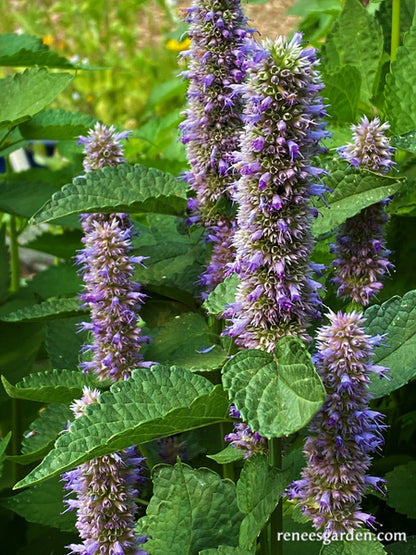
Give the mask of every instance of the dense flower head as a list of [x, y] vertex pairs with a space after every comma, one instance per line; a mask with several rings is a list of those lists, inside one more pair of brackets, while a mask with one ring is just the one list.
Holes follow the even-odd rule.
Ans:
[[[84, 555], [116, 554], [121, 555], [147, 555], [139, 546], [147, 540], [143, 537], [136, 537], [134, 516], [136, 511], [134, 499], [138, 494], [138, 488], [145, 482], [142, 474], [144, 458], [139, 456], [136, 448], [132, 447], [123, 451], [94, 459], [62, 475], [62, 479], [66, 482], [64, 489], [69, 493], [75, 493], [77, 498], [64, 500], [70, 510], [76, 509], [77, 514], [77, 527], [83, 544], [70, 544], [71, 553], [80, 553]], [[72, 406], [76, 419], [84, 414], [86, 406], [98, 401], [99, 393], [86, 387], [83, 392], [83, 397]]]
[[108, 127], [97, 122], [93, 129], [89, 130], [88, 136], [79, 136], [78, 144], [84, 146], [84, 150], [85, 156], [83, 162], [85, 171], [99, 170], [106, 166], [116, 166], [125, 162], [123, 149], [120, 140], [128, 138], [130, 131], [125, 131], [118, 133], [113, 126]]
[[85, 346], [85, 350], [92, 352], [92, 360], [83, 362], [81, 366], [86, 371], [92, 371], [98, 375], [100, 379], [109, 379], [116, 381], [129, 378], [133, 369], [144, 365], [140, 351], [140, 345], [148, 339], [140, 335], [141, 330], [137, 325], [138, 318], [137, 311], [140, 305], [144, 302], [145, 296], [141, 291], [141, 286], [133, 280], [135, 263], [142, 263], [143, 258], [132, 255], [131, 237], [133, 232], [128, 214], [88, 214], [82, 216], [82, 223], [85, 234], [83, 240], [85, 248], [77, 257], [78, 264], [82, 264], [83, 279], [86, 291], [80, 297], [91, 310], [91, 322], [82, 324], [83, 328], [91, 332], [92, 344]]
[[[233, 432], [225, 436], [224, 440], [231, 443], [237, 449], [244, 451], [244, 458], [249, 458], [256, 453], [267, 453], [267, 440], [257, 432], [253, 432], [249, 425], [243, 422], [235, 422]], [[241, 414], [233, 404], [230, 408], [230, 416], [237, 419], [241, 419]]]
[[312, 195], [322, 195], [326, 188], [320, 181], [322, 170], [312, 165], [311, 158], [322, 151], [319, 141], [327, 135], [322, 119], [326, 112], [319, 93], [323, 87], [317, 68], [316, 54], [313, 48], [302, 49], [302, 35], [296, 34], [289, 43], [282, 36], [274, 42], [267, 41], [261, 46], [251, 42], [252, 55], [247, 63], [249, 72], [247, 82], [236, 87], [235, 91], [241, 91], [247, 103], [244, 115], [246, 126], [241, 136], [241, 152], [235, 155], [235, 162], [241, 174], [236, 186], [235, 199], [238, 203], [237, 228], [234, 238], [236, 261], [232, 268], [241, 279], [235, 302], [224, 314], [233, 318], [228, 334], [236, 339], [236, 343], [246, 348], [261, 348], [268, 351], [274, 351], [277, 340], [289, 333], [309, 339], [306, 328], [311, 318], [318, 316], [321, 302], [317, 291], [318, 285], [312, 278], [311, 252], [313, 248], [311, 221], [316, 214], [308, 202]]
[[359, 124], [350, 126], [353, 132], [353, 141], [339, 149], [339, 153], [340, 157], [349, 161], [351, 165], [372, 171], [381, 174], [387, 174], [394, 165], [393, 158], [394, 148], [390, 146], [389, 139], [384, 135], [390, 126], [388, 122], [381, 123], [378, 117], [371, 120], [364, 116]]
[[[189, 24], [190, 49], [182, 54], [189, 59], [188, 69], [182, 74], [189, 79], [188, 106], [184, 113], [186, 119], [180, 126], [191, 170], [185, 174], [186, 180], [195, 192], [196, 198], [189, 199], [190, 223], [198, 223], [208, 228], [208, 238], [214, 242], [212, 257], [212, 263], [202, 279], [209, 292], [224, 279], [225, 264], [232, 259], [231, 236], [223, 231], [232, 229], [232, 213], [228, 189], [235, 179], [236, 171], [232, 164], [232, 153], [237, 148], [239, 133], [243, 125], [242, 118], [243, 103], [240, 94], [236, 94], [232, 87], [245, 79], [245, 39], [254, 31], [248, 28], [241, 7], [240, 0], [195, 0], [192, 6], [186, 10]], [[220, 210], [218, 203], [220, 199], [225, 199], [224, 205]]]
[[[77, 255], [77, 262], [81, 265], [85, 291], [80, 297], [91, 311], [91, 322], [82, 324], [83, 328], [91, 332], [92, 344], [85, 346], [84, 350], [92, 352], [92, 360], [83, 362], [81, 367], [86, 371], [94, 371], [100, 378], [115, 381], [128, 378], [134, 368], [144, 365], [139, 345], [148, 339], [140, 335], [140, 330], [137, 326], [137, 311], [146, 296], [141, 292], [141, 287], [134, 279], [134, 267], [136, 263], [143, 264], [143, 257], [133, 256], [131, 243], [133, 227], [128, 214], [99, 214], [82, 214], [81, 219], [84, 234], [83, 241], [85, 248]], [[80, 137], [80, 142], [84, 145], [85, 155], [84, 166], [87, 171], [120, 164], [125, 161], [122, 147], [120, 140], [127, 137], [128, 133], [116, 133], [112, 126], [108, 128], [100, 124], [96, 124], [86, 137]]]
[[309, 425], [310, 434], [305, 443], [307, 463], [300, 480], [293, 483], [288, 490], [289, 497], [298, 500], [303, 512], [312, 519], [315, 529], [324, 528], [327, 534], [353, 531], [364, 524], [374, 527], [375, 520], [373, 516], [362, 512], [360, 505], [366, 489], [371, 485], [383, 493], [385, 480], [368, 475], [372, 454], [382, 446], [383, 414], [369, 409], [370, 395], [368, 389], [370, 372], [375, 372], [381, 377], [386, 375], [387, 368], [372, 364], [373, 347], [380, 343], [381, 337], [368, 337], [363, 328], [364, 319], [361, 314], [353, 312], [347, 314], [331, 312], [328, 316], [330, 324], [321, 328], [318, 333], [316, 366], [327, 392], [326, 400]]
[[[338, 288], [337, 292], [339, 296], [345, 299], [351, 299], [355, 302], [365, 306], [369, 304], [373, 295], [377, 293], [382, 287], [382, 278], [394, 267], [388, 259], [390, 251], [385, 248], [385, 234], [384, 227], [388, 220], [386, 209], [389, 198], [362, 210], [359, 214], [349, 219], [338, 228], [336, 243], [332, 248], [337, 258], [332, 262], [336, 273], [333, 281]], [[339, 149], [340, 156], [348, 161], [354, 166], [382, 174], [388, 173], [394, 164], [392, 157], [395, 149], [390, 146], [389, 140], [384, 133], [390, 128], [388, 123], [381, 124], [379, 118], [369, 121], [365, 115], [359, 124], [352, 126], [353, 134], [353, 142]]]

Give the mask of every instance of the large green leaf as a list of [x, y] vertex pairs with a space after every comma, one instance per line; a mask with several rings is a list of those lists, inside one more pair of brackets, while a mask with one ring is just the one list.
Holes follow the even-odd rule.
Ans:
[[69, 259], [73, 259], [77, 251], [82, 249], [82, 244], [81, 242], [82, 234], [80, 230], [66, 230], [61, 233], [46, 232], [37, 236], [26, 243], [25, 242], [25, 247], [50, 254], [58, 258]]
[[13, 511], [23, 517], [29, 522], [32, 522], [61, 529], [63, 531], [70, 531], [74, 530], [76, 516], [73, 511], [68, 511], [66, 506], [63, 502], [64, 493], [62, 481], [58, 478], [54, 478], [41, 484], [37, 484], [30, 488], [13, 496], [1, 499], [0, 505]]
[[87, 338], [87, 332], [79, 328], [79, 324], [87, 319], [83, 316], [74, 317], [56, 320], [47, 323], [46, 347], [51, 364], [54, 369], [60, 369], [77, 370], [80, 360], [80, 355], [82, 346], [88, 343]]
[[73, 214], [100, 212], [104, 213], [121, 212], [150, 212], [172, 214], [182, 214], [186, 207], [186, 184], [172, 175], [140, 165], [131, 165], [126, 163], [113, 167], [105, 167], [101, 170], [89, 172], [84, 176], [74, 178], [73, 183], [65, 186], [58, 192], [54, 194], [52, 198], [32, 219], [32, 223], [39, 223], [48, 221]]
[[13, 460], [20, 464], [27, 464], [40, 459], [44, 456], [52, 446], [59, 433], [64, 430], [66, 425], [74, 416], [72, 411], [66, 404], [58, 403], [50, 403], [47, 407], [42, 409], [38, 417], [30, 425], [23, 436], [21, 449], [22, 455], [12, 456], [7, 457], [9, 460]]
[[21, 123], [29, 119], [39, 112], [49, 104], [73, 80], [74, 76], [68, 73], [51, 73], [45, 68], [31, 68], [26, 70], [22, 73], [18, 73], [0, 80], [0, 98], [2, 98], [0, 105], [0, 128], [5, 127], [11, 127]]
[[19, 216], [28, 217], [32, 216], [57, 190], [55, 186], [41, 181], [27, 181], [23, 179], [17, 182], [8, 181], [0, 183], [0, 211], [12, 214]]
[[416, 459], [406, 464], [395, 467], [392, 471], [386, 474], [386, 478], [388, 486], [388, 493], [387, 504], [392, 507], [398, 512], [406, 515], [410, 518], [416, 519], [416, 506], [414, 501], [416, 494]]
[[51, 50], [47, 46], [42, 43], [42, 40], [32, 35], [7, 33], [0, 36], [0, 66], [24, 67], [35, 66], [47, 66], [52, 68], [71, 69], [75, 69], [76, 66], [66, 59]]
[[36, 322], [45, 320], [49, 320], [71, 316], [82, 311], [80, 308], [80, 301], [78, 296], [71, 298], [64, 298], [53, 297], [37, 304], [16, 310], [18, 311], [0, 315], [0, 320], [11, 322]]
[[237, 546], [238, 547], [227, 545], [220, 545], [216, 548], [204, 549], [198, 552], [198, 555], [252, 555], [253, 551], [248, 551]]
[[266, 455], [255, 455], [246, 461], [240, 475], [236, 488], [238, 508], [246, 515], [241, 524], [239, 538], [239, 546], [248, 550], [253, 550], [255, 547], [256, 540], [272, 513], [278, 504], [280, 499], [280, 495], [284, 492], [288, 479], [288, 472], [283, 472], [276, 468], [270, 467]]
[[[384, 40], [384, 51], [390, 54], [391, 50], [392, 19], [392, 5], [394, 0], [384, 0], [379, 4], [379, 8], [375, 15], [383, 30]], [[402, 40], [404, 34], [410, 29], [412, 23], [412, 19], [415, 12], [415, 0], [401, 0], [400, 7], [400, 36]]]
[[75, 420], [71, 425], [69, 432], [60, 436], [54, 448], [46, 457], [43, 462], [15, 487], [21, 487], [41, 481], [91, 459], [123, 449], [131, 445], [143, 443], [185, 431], [228, 420], [228, 402], [225, 394], [220, 386], [213, 387], [207, 379], [178, 367], [169, 368], [161, 366], [154, 366], [150, 369], [136, 369], [131, 379], [114, 384], [109, 391], [102, 394], [98, 402], [87, 408], [86, 415]]
[[77, 371], [70, 371], [65, 369], [34, 373], [26, 376], [14, 386], [8, 382], [6, 378], [2, 376], [3, 385], [8, 395], [13, 398], [44, 402], [70, 403], [73, 399], [82, 397], [82, 391], [84, 386], [95, 387], [99, 385], [96, 375], [91, 375]]
[[167, 322], [154, 336], [154, 341], [146, 351], [146, 359], [153, 360], [165, 365], [176, 364], [193, 371], [199, 371], [216, 369], [226, 360], [226, 354], [219, 345], [215, 344], [216, 336], [209, 332], [204, 318], [196, 313], [184, 313]]
[[376, 78], [378, 73], [383, 51], [383, 39], [382, 30], [375, 18], [368, 13], [359, 0], [346, 0], [343, 8], [325, 42], [323, 54], [325, 71], [336, 69], [340, 66], [350, 64], [356, 67], [359, 71], [362, 83], [361, 90], [363, 100], [368, 103], [372, 97]]
[[240, 283], [239, 277], [234, 273], [229, 276], [210, 293], [208, 299], [204, 302], [203, 306], [209, 314], [212, 314], [220, 316], [222, 315], [227, 304], [233, 303], [235, 300], [235, 296], [238, 284]]
[[376, 373], [371, 378], [370, 389], [374, 397], [381, 397], [402, 386], [416, 375], [416, 291], [410, 291], [402, 297], [396, 296], [390, 299], [381, 305], [375, 305], [368, 308], [365, 312], [366, 321], [365, 326], [367, 333], [371, 335], [386, 335], [382, 345], [375, 348], [374, 362], [389, 368], [389, 380], [385, 378], [381, 379]]
[[398, 48], [396, 54], [396, 59], [391, 66], [391, 72], [386, 75], [385, 102], [386, 116], [390, 123], [392, 132], [397, 135], [402, 135], [416, 129], [416, 108], [414, 100], [416, 93], [416, 83], [413, 77], [416, 71], [416, 26], [414, 21], [412, 27], [405, 35], [403, 45]]
[[146, 269], [137, 264], [135, 271], [135, 277], [138, 281], [151, 286], [162, 287], [162, 294], [166, 294], [166, 288], [174, 288], [194, 294], [198, 292], [198, 279], [203, 270], [207, 252], [200, 240], [201, 236], [201, 229], [196, 232], [188, 231], [181, 233], [178, 229], [178, 218], [169, 215], [149, 214], [146, 220], [147, 225], [135, 224], [138, 234], [133, 240], [133, 245], [140, 255], [148, 257], [145, 263]]
[[411, 536], [407, 535], [403, 541], [393, 543], [388, 545], [388, 551], [389, 555], [414, 555], [416, 548], [416, 536]]
[[88, 130], [93, 127], [96, 121], [92, 116], [78, 112], [73, 112], [62, 110], [45, 110], [35, 116], [30, 120], [20, 125], [20, 132], [24, 138], [32, 140], [74, 140], [77, 136], [87, 134]]
[[391, 141], [392, 146], [394, 146], [412, 153], [412, 154], [416, 154], [416, 129], [399, 136], [393, 137]]
[[157, 468], [154, 477], [154, 492], [145, 516], [139, 522], [140, 532], [151, 537], [145, 545], [146, 550], [156, 555], [169, 554], [176, 555], [197, 553], [203, 548], [216, 548], [219, 544], [238, 545], [238, 532], [242, 515], [237, 506], [234, 482], [222, 480], [219, 475], [206, 468], [193, 469], [178, 462], [174, 467], [164, 466]]
[[325, 390], [304, 345], [300, 339], [292, 336], [287, 336], [279, 341], [274, 355], [260, 350], [251, 349], [237, 353], [223, 368], [223, 383], [232, 401], [240, 412], [243, 420], [249, 424], [251, 428], [267, 438], [279, 437], [291, 434], [305, 426], [324, 402], [326, 395]]
[[324, 545], [320, 553], [323, 555], [382, 555], [387, 553], [382, 544], [377, 540], [376, 536], [367, 530], [362, 530], [356, 531], [351, 535], [354, 539], [349, 539], [341, 541], [331, 541], [328, 545]]
[[344, 65], [323, 75], [323, 79], [325, 84], [325, 88], [323, 93], [329, 104], [328, 111], [329, 115], [336, 118], [337, 123], [356, 122], [358, 103], [360, 95], [361, 77], [359, 69], [352, 65]]
[[401, 181], [365, 170], [349, 167], [345, 161], [339, 160], [332, 163], [328, 169], [328, 175], [325, 179], [325, 184], [334, 192], [325, 194], [329, 207], [320, 202], [319, 207], [320, 213], [313, 226], [313, 230], [316, 235], [327, 233], [358, 213], [363, 209], [392, 195], [400, 189]]

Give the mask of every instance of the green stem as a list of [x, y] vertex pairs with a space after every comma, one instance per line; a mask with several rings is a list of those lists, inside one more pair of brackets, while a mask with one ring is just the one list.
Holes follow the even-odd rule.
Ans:
[[391, 63], [395, 61], [397, 49], [400, 43], [400, 0], [393, 0], [392, 9], [392, 21], [391, 44]]
[[[234, 465], [233, 463], [229, 463], [225, 464], [222, 464], [223, 477], [229, 479], [233, 481], [235, 480]], [[221, 444], [223, 448], [224, 446], [224, 438], [226, 434], [224, 427], [224, 423], [221, 422], [220, 424]]]
[[11, 270], [11, 284], [10, 288], [11, 292], [18, 292], [20, 285], [20, 265], [19, 254], [18, 237], [16, 221], [16, 216], [12, 215], [10, 217], [10, 248]]
[[[283, 544], [281, 540], [278, 540], [278, 533], [283, 531], [283, 516], [282, 503], [279, 499], [279, 503], [270, 518], [270, 552], [274, 555], [281, 555], [283, 551]], [[282, 453], [281, 438], [275, 438], [269, 441], [269, 456], [271, 465], [276, 468], [281, 469], [282, 467]]]

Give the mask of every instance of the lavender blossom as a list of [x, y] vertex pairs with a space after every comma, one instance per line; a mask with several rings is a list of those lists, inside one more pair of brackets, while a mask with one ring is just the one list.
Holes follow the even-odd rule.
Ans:
[[389, 369], [370, 363], [374, 345], [379, 344], [380, 338], [366, 335], [363, 328], [363, 318], [361, 314], [353, 312], [346, 314], [329, 312], [330, 324], [321, 328], [318, 334], [318, 352], [315, 360], [319, 374], [327, 391], [327, 399], [309, 425], [310, 436], [306, 439], [304, 451], [308, 460], [301, 479], [293, 483], [288, 490], [289, 498], [298, 500], [304, 514], [311, 518], [316, 529], [324, 528], [327, 534], [353, 531], [365, 524], [374, 528], [375, 518], [362, 512], [360, 505], [366, 489], [370, 485], [383, 493], [385, 480], [368, 475], [372, 454], [382, 446], [383, 414], [369, 409], [370, 395], [368, 389], [370, 371], [383, 376]]
[[[232, 153], [237, 148], [239, 132], [242, 128], [242, 97], [233, 90], [234, 86], [242, 82], [245, 76], [245, 55], [244, 40], [254, 31], [247, 28], [239, 0], [195, 0], [192, 6], [186, 10], [189, 24], [190, 50], [182, 54], [189, 59], [189, 69], [182, 74], [190, 80], [188, 92], [188, 109], [184, 112], [186, 119], [180, 126], [191, 170], [184, 176], [197, 195], [189, 201], [190, 216], [189, 221], [206, 227], [208, 240], [214, 243], [211, 262], [202, 278], [202, 282], [209, 292], [224, 279], [226, 264], [232, 260], [233, 254], [231, 244], [233, 221], [229, 190], [235, 179], [235, 169], [232, 165]], [[221, 199], [224, 208], [217, 207]]]
[[[236, 422], [234, 425], [234, 432], [225, 436], [224, 440], [229, 442], [237, 449], [244, 451], [244, 458], [249, 458], [256, 453], [267, 453], [267, 440], [257, 432], [253, 432], [248, 424], [241, 422]], [[230, 406], [230, 416], [240, 419], [241, 415], [235, 406]]]
[[[335, 273], [333, 281], [338, 287], [337, 292], [339, 296], [345, 299], [351, 299], [355, 302], [365, 306], [369, 304], [372, 296], [382, 288], [381, 280], [393, 267], [388, 258], [390, 251], [385, 248], [385, 236], [384, 227], [388, 220], [386, 209], [389, 198], [364, 209], [357, 215], [348, 219], [338, 230], [336, 244], [333, 248], [336, 258], [333, 262]], [[359, 124], [352, 126], [354, 141], [346, 146], [339, 149], [340, 156], [349, 161], [351, 165], [382, 174], [387, 174], [394, 164], [392, 160], [394, 149], [389, 145], [389, 141], [384, 134], [390, 128], [388, 123], [381, 124], [379, 118], [369, 121], [365, 115]]]
[[[81, 366], [84, 371], [92, 371], [98, 375], [100, 380], [107, 379], [116, 381], [128, 378], [134, 368], [147, 365], [141, 361], [140, 345], [148, 339], [140, 335], [141, 330], [137, 326], [137, 310], [146, 297], [141, 292], [141, 286], [133, 280], [135, 263], [143, 264], [143, 257], [132, 256], [131, 240], [133, 228], [128, 214], [85, 214], [81, 216], [85, 247], [76, 258], [82, 269], [85, 291], [80, 297], [91, 310], [91, 323], [84, 323], [82, 327], [90, 331], [92, 336], [92, 344], [84, 347], [85, 351], [92, 351], [92, 361], [83, 362]], [[85, 153], [84, 168], [88, 171], [108, 166], [115, 166], [125, 161], [120, 140], [127, 137], [127, 133], [116, 133], [113, 127], [108, 128], [97, 123], [87, 137], [80, 137], [80, 144], [84, 145]]]
[[[142, 263], [143, 258], [131, 256], [131, 241], [132, 225], [128, 214], [85, 214], [81, 216], [85, 248], [76, 259], [81, 266], [86, 291], [80, 297], [91, 310], [91, 323], [84, 323], [82, 327], [92, 333], [92, 345], [85, 346], [84, 350], [93, 352], [92, 360], [81, 364], [84, 371], [93, 371], [101, 380], [109, 378], [112, 382], [129, 378], [134, 368], [148, 365], [141, 360], [140, 345], [144, 340], [137, 325], [137, 309], [144, 298], [139, 285], [133, 281], [134, 263]], [[138, 546], [146, 541], [146, 537], [137, 537], [134, 530], [136, 506], [134, 499], [138, 493], [136, 487], [144, 480], [141, 476], [143, 458], [139, 456], [135, 446], [121, 452], [94, 459], [63, 475], [66, 484], [65, 489], [76, 494], [76, 499], [67, 500], [68, 507], [77, 511], [77, 527], [83, 543], [70, 545], [71, 553], [80, 553], [84, 555], [98, 555], [102, 553], [118, 555], [146, 555]], [[97, 124], [89, 133], [88, 137], [80, 137], [80, 144], [84, 145], [85, 154], [84, 167], [86, 171], [99, 170], [106, 166], [117, 166], [125, 161], [120, 140], [127, 137], [128, 133], [116, 133], [114, 129]], [[72, 407], [76, 418], [83, 415], [87, 406], [98, 400], [98, 391], [85, 388], [82, 399], [74, 402]]]
[[253, 57], [249, 64], [248, 83], [237, 88], [243, 92], [247, 103], [245, 114], [246, 129], [241, 136], [241, 152], [235, 158], [242, 177], [237, 182], [235, 198], [239, 205], [234, 245], [237, 255], [233, 268], [241, 279], [234, 304], [227, 309], [225, 316], [232, 316], [232, 324], [228, 329], [228, 334], [236, 339], [236, 343], [246, 348], [261, 348], [272, 353], [278, 340], [289, 333], [309, 340], [306, 329], [310, 319], [319, 316], [321, 302], [317, 290], [319, 284], [312, 279], [310, 256], [313, 246], [311, 222], [315, 214], [309, 204], [311, 195], [322, 195], [326, 188], [319, 182], [322, 170], [311, 165], [311, 157], [321, 153], [320, 140], [327, 135], [322, 119], [326, 112], [319, 93], [323, 87], [316, 68], [317, 62], [314, 48], [302, 49], [302, 35], [296, 34], [289, 43], [282, 36], [274, 43], [266, 41], [262, 47], [253, 43]]
[[[77, 527], [83, 543], [69, 545], [70, 553], [79, 553], [83, 555], [97, 555], [101, 553], [119, 555], [147, 555], [139, 546], [147, 541], [147, 537], [136, 537], [134, 516], [136, 511], [134, 499], [138, 494], [137, 487], [143, 484], [142, 465], [144, 458], [139, 456], [136, 447], [131, 447], [118, 454], [116, 453], [94, 459], [62, 475], [65, 484], [64, 489], [77, 495], [76, 499], [64, 500], [70, 510], [76, 509], [77, 515]], [[87, 406], [98, 401], [99, 392], [85, 387], [82, 399], [75, 402], [72, 406], [76, 419], [83, 415]]]

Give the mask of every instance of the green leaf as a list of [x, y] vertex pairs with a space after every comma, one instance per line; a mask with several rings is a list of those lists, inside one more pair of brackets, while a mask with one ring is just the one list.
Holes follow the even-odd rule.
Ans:
[[402, 541], [393, 543], [388, 545], [388, 550], [389, 555], [414, 555], [416, 548], [416, 536], [408, 536]]
[[[32, 368], [45, 337], [45, 328], [42, 324], [10, 323], [0, 322], [0, 365], [1, 371], [7, 379], [17, 381], [27, 374]], [[4, 400], [8, 399], [6, 392], [0, 387], [0, 400]]]
[[73, 69], [77, 68], [71, 62], [52, 51], [47, 46], [42, 43], [42, 40], [32, 35], [7, 33], [0, 36], [0, 66], [23, 67], [36, 66], [47, 66], [52, 68]]
[[228, 445], [228, 446], [219, 452], [215, 454], [211, 455], [207, 455], [207, 457], [213, 460], [219, 464], [226, 464], [240, 460], [244, 459], [244, 450], [238, 449], [232, 445]]
[[78, 230], [66, 230], [59, 234], [46, 232], [25, 243], [25, 248], [28, 248], [50, 254], [58, 258], [71, 259], [74, 257], [77, 251], [82, 249], [82, 242], [81, 244], [82, 233]]
[[139, 165], [130, 165], [126, 163], [113, 167], [105, 167], [101, 170], [89, 172], [84, 176], [74, 178], [73, 183], [65, 186], [58, 192], [54, 194], [52, 198], [32, 219], [32, 223], [41, 223], [72, 214], [101, 212], [102, 213], [125, 212], [150, 212], [172, 214], [182, 214], [186, 207], [186, 184], [173, 176], [158, 170]]
[[222, 315], [227, 304], [232, 304], [235, 300], [235, 296], [238, 284], [241, 282], [237, 274], [231, 274], [210, 293], [208, 299], [204, 302], [203, 307], [209, 314], [218, 315]]
[[28, 217], [32, 216], [56, 191], [56, 187], [48, 183], [40, 181], [27, 181], [23, 179], [18, 182], [6, 181], [0, 183], [0, 211], [19, 216]]
[[410, 518], [416, 518], [416, 506], [414, 502], [416, 494], [416, 459], [406, 464], [397, 466], [390, 472], [386, 473], [386, 478], [388, 486], [388, 491], [387, 504], [400, 513], [406, 515]]
[[345, 65], [323, 75], [323, 79], [325, 84], [325, 88], [323, 93], [329, 104], [328, 110], [328, 114], [336, 119], [337, 123], [356, 122], [358, 103], [360, 95], [361, 77], [359, 70], [354, 65]]
[[4, 498], [0, 500], [0, 505], [13, 511], [23, 517], [29, 522], [40, 524], [57, 528], [63, 531], [73, 531], [75, 527], [76, 515], [74, 511], [68, 511], [66, 506], [63, 502], [64, 491], [62, 481], [57, 477], [32, 487], [11, 497]]
[[154, 366], [150, 369], [137, 369], [130, 380], [113, 384], [109, 392], [102, 393], [98, 402], [88, 407], [85, 415], [75, 420], [71, 425], [69, 432], [59, 437], [54, 448], [37, 468], [16, 485], [17, 488], [41, 481], [91, 459], [120, 450], [129, 446], [228, 420], [228, 410], [229, 404], [220, 386], [213, 387], [207, 379], [178, 367], [168, 368], [161, 366]]
[[22, 73], [18, 73], [0, 80], [0, 98], [4, 99], [0, 105], [0, 128], [5, 127], [12, 127], [29, 119], [46, 107], [73, 80], [74, 76], [68, 73], [51, 73], [45, 68], [31, 68], [26, 70]]
[[239, 547], [235, 547], [227, 545], [221, 545], [216, 548], [206, 549], [202, 549], [204, 550], [198, 552], [198, 555], [252, 555], [253, 551], [248, 551]]
[[79, 329], [79, 324], [85, 320], [85, 317], [79, 316], [75, 317], [56, 320], [47, 323], [46, 347], [49, 359], [53, 368], [60, 369], [77, 370], [80, 360], [81, 347], [87, 343], [87, 332]]
[[194, 469], [179, 463], [174, 466], [162, 466], [156, 470], [154, 478], [154, 493], [148, 506], [146, 516], [140, 520], [140, 532], [151, 537], [146, 544], [146, 551], [153, 553], [179, 554], [198, 553], [200, 549], [215, 548], [220, 544], [237, 544], [238, 532], [242, 516], [237, 506], [234, 482], [222, 480], [219, 475], [206, 468]]
[[396, 147], [407, 151], [413, 153], [411, 154], [416, 154], [416, 130], [413, 130], [405, 134], [391, 138], [391, 145]]
[[259, 350], [251, 349], [237, 353], [223, 368], [223, 383], [232, 401], [240, 412], [242, 418], [251, 428], [267, 438], [279, 437], [291, 434], [305, 426], [321, 406], [326, 396], [325, 390], [302, 341], [298, 337], [288, 336], [277, 342], [275, 355]]
[[226, 358], [226, 354], [219, 345], [214, 344], [218, 337], [208, 331], [204, 317], [196, 313], [185, 313], [175, 317], [162, 326], [157, 334], [153, 334], [154, 341], [146, 351], [146, 359], [153, 360], [165, 365], [176, 364], [191, 371], [203, 371], [216, 369], [222, 365]]
[[45, 320], [49, 320], [66, 317], [76, 314], [82, 311], [80, 308], [80, 301], [78, 296], [71, 298], [63, 298], [53, 297], [38, 304], [19, 309], [17, 311], [4, 315], [0, 315], [1, 320], [9, 322], [37, 322]]
[[246, 461], [240, 475], [236, 488], [238, 508], [246, 515], [241, 523], [239, 539], [239, 546], [248, 550], [253, 550], [255, 547], [256, 540], [269, 518], [271, 514], [279, 503], [281, 493], [283, 493], [287, 484], [288, 472], [283, 472], [276, 468], [269, 466], [268, 459], [265, 455], [255, 455]]
[[325, 179], [325, 184], [334, 192], [325, 194], [329, 208], [322, 203], [319, 204], [319, 215], [313, 226], [313, 230], [316, 235], [327, 233], [342, 224], [345, 220], [358, 214], [361, 210], [390, 196], [399, 190], [402, 182], [394, 178], [384, 176], [365, 170], [349, 167], [345, 161], [339, 160], [330, 165], [328, 169], [329, 174]]
[[91, 127], [97, 122], [92, 116], [78, 112], [73, 112], [62, 110], [45, 110], [35, 116], [30, 120], [20, 125], [20, 132], [24, 138], [32, 140], [73, 140], [80, 135], [86, 135]]
[[42, 459], [52, 447], [59, 433], [63, 432], [68, 422], [74, 418], [73, 412], [67, 405], [60, 403], [51, 403], [46, 408], [42, 408], [39, 412], [39, 417], [33, 421], [23, 435], [21, 455], [8, 456], [7, 459], [25, 465]]
[[[390, 54], [391, 50], [392, 19], [392, 8], [393, 0], [384, 0], [379, 4], [379, 8], [375, 15], [383, 30], [384, 40], [384, 51]], [[400, 11], [400, 43], [402, 43], [403, 36], [411, 27], [413, 15], [415, 12], [415, 0], [401, 0]]]
[[378, 74], [383, 52], [383, 39], [382, 30], [375, 18], [368, 13], [359, 0], [346, 0], [343, 8], [331, 31], [326, 39], [323, 51], [324, 71], [336, 70], [340, 66], [351, 64], [357, 68], [361, 76], [361, 92], [364, 102], [369, 103], [374, 91], [375, 81]]
[[391, 72], [386, 75], [386, 84], [384, 93], [385, 97], [385, 104], [386, 116], [390, 123], [392, 133], [396, 135], [402, 135], [416, 129], [416, 107], [414, 102], [414, 98], [416, 94], [416, 83], [413, 77], [416, 71], [416, 26], [414, 23], [412, 27], [404, 37], [403, 45], [398, 47], [396, 54], [396, 59], [391, 65]]
[[341, 541], [331, 541], [328, 545], [324, 545], [320, 553], [323, 555], [382, 555], [387, 553], [381, 543], [377, 540], [375, 535], [367, 530], [356, 530], [351, 536], [355, 538]]
[[[206, 251], [200, 241], [201, 230], [194, 232], [180, 233], [178, 229], [178, 218], [169, 215], [149, 214], [147, 218], [147, 225], [135, 224], [138, 234], [133, 240], [133, 245], [140, 255], [148, 257], [145, 263], [145, 268], [137, 264], [135, 271], [135, 277], [139, 282], [154, 286], [166, 288], [174, 288], [194, 294], [198, 291], [198, 279], [204, 268]], [[167, 294], [163, 290], [161, 294]]]
[[373, 396], [377, 398], [388, 394], [404, 385], [416, 375], [416, 291], [410, 291], [402, 297], [396, 296], [390, 299], [381, 305], [375, 305], [368, 308], [365, 312], [365, 324], [366, 332], [370, 335], [386, 335], [385, 339], [381, 345], [375, 348], [374, 363], [390, 368], [389, 379], [381, 379], [376, 373], [371, 378], [370, 390]]
[[0, 303], [7, 297], [9, 293], [10, 279], [10, 273], [9, 252], [8, 247], [6, 243], [6, 226], [4, 225], [0, 227], [0, 267], [2, 270], [0, 274]]
[[[8, 395], [13, 398], [44, 402], [70, 403], [73, 399], [82, 397], [82, 390], [85, 385], [93, 388], [99, 385], [98, 378], [94, 375], [89, 375], [78, 371], [60, 370], [54, 370], [38, 373], [34, 373], [24, 377], [22, 381], [18, 382], [15, 386], [11, 385], [6, 378], [2, 376], [3, 385]], [[102, 387], [104, 382], [100, 382]]]
[[12, 433], [10, 430], [5, 437], [0, 439], [0, 476], [2, 475], [4, 462], [6, 457], [5, 453], [11, 438]]

